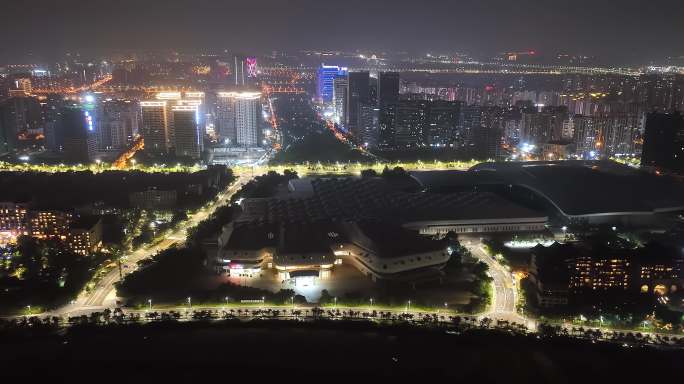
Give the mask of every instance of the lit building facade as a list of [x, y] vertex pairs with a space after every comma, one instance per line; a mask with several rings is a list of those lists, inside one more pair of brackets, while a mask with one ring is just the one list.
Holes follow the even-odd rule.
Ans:
[[334, 99], [334, 82], [337, 77], [344, 77], [344, 72], [346, 75], [346, 69], [337, 66], [321, 65], [317, 73], [317, 97], [323, 104], [332, 104]]
[[175, 143], [175, 155], [195, 159], [200, 159], [203, 148], [203, 136], [198, 124], [198, 105], [177, 105], [172, 107], [174, 117]]
[[168, 152], [168, 132], [167, 105], [167, 101], [145, 101], [140, 102], [142, 123], [140, 128], [140, 132], [145, 142], [145, 151], [156, 154], [164, 154]]
[[96, 251], [102, 246], [102, 221], [100, 217], [91, 218], [78, 220], [72, 223], [66, 239], [66, 243], [69, 249], [75, 253], [84, 256]]

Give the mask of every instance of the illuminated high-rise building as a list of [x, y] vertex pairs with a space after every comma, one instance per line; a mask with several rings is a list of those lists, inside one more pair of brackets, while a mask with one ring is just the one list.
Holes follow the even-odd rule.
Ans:
[[249, 147], [256, 147], [261, 146], [262, 137], [260, 124], [261, 118], [261, 94], [257, 92], [244, 92], [238, 93], [235, 99], [235, 116], [236, 144], [240, 146]]
[[166, 154], [169, 147], [168, 136], [167, 101], [140, 101], [141, 113], [141, 120], [140, 133], [144, 140], [144, 147], [146, 152], [157, 154]]
[[427, 125], [426, 140], [429, 145], [435, 147], [444, 147], [453, 141], [455, 136], [460, 114], [460, 102], [453, 102], [438, 100], [434, 100], [429, 105], [429, 111]]
[[174, 117], [175, 133], [175, 154], [180, 157], [186, 157], [194, 159], [200, 159], [203, 148], [203, 134], [200, 130], [198, 122], [198, 105], [177, 105], [172, 107], [172, 112]]
[[73, 104], [63, 108], [60, 118], [60, 124], [62, 129], [63, 141], [63, 151], [65, 159], [70, 162], [88, 163], [94, 159], [96, 147], [96, 124], [94, 111], [84, 106]]
[[245, 56], [235, 55], [233, 59], [233, 74], [235, 85], [240, 86], [246, 85], [246, 76]]
[[98, 149], [103, 150], [121, 150], [126, 148], [133, 140], [134, 134], [138, 132], [139, 109], [137, 103], [130, 100], [109, 100], [104, 101], [100, 104], [99, 125], [101, 132], [98, 136]]
[[405, 149], [407, 148], [423, 146], [425, 143], [425, 132], [428, 114], [429, 102], [425, 100], [403, 100], [398, 103], [396, 114], [395, 135], [395, 143], [396, 147]]
[[349, 84], [347, 76], [338, 76], [334, 78], [333, 94], [334, 116], [335, 120], [338, 124], [345, 125], [346, 123], [347, 99], [348, 88]]
[[215, 125], [216, 133], [220, 141], [225, 144], [235, 144], [237, 136], [235, 125], [235, 92], [218, 92], [216, 100], [216, 114]]
[[167, 148], [171, 149], [175, 140], [174, 127], [172, 108], [173, 105], [177, 105], [182, 98], [182, 92], [161, 92], [156, 94], [156, 99], [162, 101], [166, 101], [166, 132]]
[[378, 146], [379, 132], [379, 109], [369, 104], [360, 104], [359, 109], [359, 132], [358, 137], [363, 146], [369, 148], [374, 148]]
[[317, 78], [317, 96], [318, 100], [326, 104], [332, 104], [334, 101], [334, 94], [335, 80], [342, 77], [342, 78], [347, 76], [347, 68], [335, 66], [323, 65], [318, 69]]
[[217, 131], [220, 139], [225, 143], [237, 146], [248, 147], [257, 147], [261, 145], [262, 136], [260, 123], [262, 119], [261, 116], [261, 94], [258, 92], [219, 92], [217, 96]]

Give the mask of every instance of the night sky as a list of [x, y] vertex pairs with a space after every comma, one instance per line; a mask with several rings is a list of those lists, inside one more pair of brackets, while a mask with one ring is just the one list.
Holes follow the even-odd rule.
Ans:
[[547, 53], [566, 52], [593, 55], [615, 61], [643, 62], [671, 55], [684, 55], [684, 0], [350, 0], [338, 1], [316, 0], [64, 0], [5, 0], [0, 11], [0, 59], [10, 60], [31, 52], [39, 57], [57, 54], [65, 50], [87, 50], [117, 48], [226, 48], [257, 53], [278, 49], [351, 49], [402, 50], [418, 53], [430, 51], [452, 52], [461, 50], [477, 54], [490, 54], [505, 50], [532, 49]]

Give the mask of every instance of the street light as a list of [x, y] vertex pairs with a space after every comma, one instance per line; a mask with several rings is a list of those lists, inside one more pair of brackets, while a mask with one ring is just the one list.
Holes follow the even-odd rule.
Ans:
[[334, 308], [337, 309], [337, 297], [334, 297]]
[[229, 296], [228, 298], [227, 296], [224, 298], [226, 305], [228, 305]]
[[188, 297], [187, 300], [189, 308], [191, 308], [192, 304], [191, 303], [191, 297]]
[[373, 298], [370, 298], [370, 306], [372, 310], [373, 304]]
[[292, 296], [291, 298], [291, 302], [293, 309], [294, 307], [294, 296]]
[[411, 312], [410, 311], [411, 300], [408, 300], [407, 305], [407, 312]]
[[27, 305], [27, 311], [30, 316], [31, 313], [31, 306], [29, 305]]
[[148, 307], [150, 311], [152, 308], [152, 301], [153, 300], [149, 299], [147, 301], [148, 303]]

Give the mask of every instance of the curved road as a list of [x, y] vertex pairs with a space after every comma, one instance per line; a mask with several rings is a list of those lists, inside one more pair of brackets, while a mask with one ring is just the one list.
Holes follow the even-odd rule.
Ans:
[[517, 289], [515, 279], [510, 271], [499, 263], [483, 249], [480, 238], [474, 238], [464, 237], [461, 242], [471, 253], [475, 257], [486, 264], [489, 268], [489, 274], [493, 280], [493, 291], [491, 307], [486, 311], [484, 315], [492, 318], [510, 321], [524, 324], [531, 328], [534, 328], [534, 321], [518, 314], [516, 310], [517, 298]]

